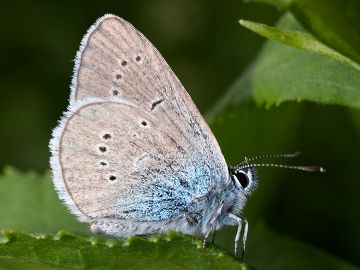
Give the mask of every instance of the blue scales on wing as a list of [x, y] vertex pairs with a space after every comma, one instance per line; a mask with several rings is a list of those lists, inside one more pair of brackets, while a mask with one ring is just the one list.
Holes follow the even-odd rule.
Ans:
[[169, 220], [177, 216], [181, 213], [186, 213], [192, 201], [199, 196], [203, 196], [208, 193], [209, 189], [215, 185], [214, 179], [211, 178], [210, 171], [206, 164], [201, 164], [195, 161], [191, 162], [187, 162], [183, 164], [178, 164], [177, 168], [164, 162], [159, 166], [171, 166], [173, 170], [164, 170], [166, 173], [160, 173], [159, 170], [154, 174], [150, 174], [141, 176], [140, 184], [150, 180], [155, 179], [145, 190], [140, 186], [134, 188], [142, 191], [138, 193], [134, 192], [134, 196], [126, 203], [122, 205], [123, 210], [117, 217], [142, 221], [156, 221]]

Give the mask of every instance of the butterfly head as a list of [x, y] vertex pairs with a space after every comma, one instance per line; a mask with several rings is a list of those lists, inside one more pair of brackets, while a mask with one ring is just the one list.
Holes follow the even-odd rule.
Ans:
[[245, 195], [250, 195], [256, 187], [258, 182], [257, 180], [256, 169], [254, 168], [244, 168], [240, 169], [240, 168], [233, 167], [229, 169], [230, 173], [231, 180], [237, 190], [245, 193]]

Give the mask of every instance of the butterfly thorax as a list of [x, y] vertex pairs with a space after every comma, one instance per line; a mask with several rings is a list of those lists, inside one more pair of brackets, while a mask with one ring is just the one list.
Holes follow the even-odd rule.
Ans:
[[229, 213], [238, 214], [242, 209], [245, 204], [246, 198], [242, 192], [240, 194], [232, 182], [228, 182], [220, 185], [212, 189], [205, 195], [194, 199], [191, 203], [184, 215], [190, 226], [196, 227], [198, 232], [204, 234], [210, 230], [218, 230], [223, 224], [229, 224], [227, 217]]

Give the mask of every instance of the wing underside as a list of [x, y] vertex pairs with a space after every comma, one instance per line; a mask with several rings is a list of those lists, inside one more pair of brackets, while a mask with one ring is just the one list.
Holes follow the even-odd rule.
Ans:
[[62, 199], [81, 220], [88, 220], [94, 218], [113, 218], [151, 221], [166, 220], [185, 209], [193, 197], [204, 193], [218, 182], [226, 181], [228, 177], [227, 167], [216, 140], [186, 91], [159, 53], [147, 39], [129, 23], [118, 17], [107, 14], [94, 25], [83, 39], [81, 48], [77, 56], [69, 110], [53, 133], [51, 144], [52, 157], [51, 162], [56, 186]]

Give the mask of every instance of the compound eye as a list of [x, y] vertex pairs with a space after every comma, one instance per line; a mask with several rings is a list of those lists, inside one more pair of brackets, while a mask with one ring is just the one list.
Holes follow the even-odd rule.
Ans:
[[248, 186], [250, 182], [248, 177], [246, 173], [242, 171], [238, 171], [233, 174], [244, 190]]

